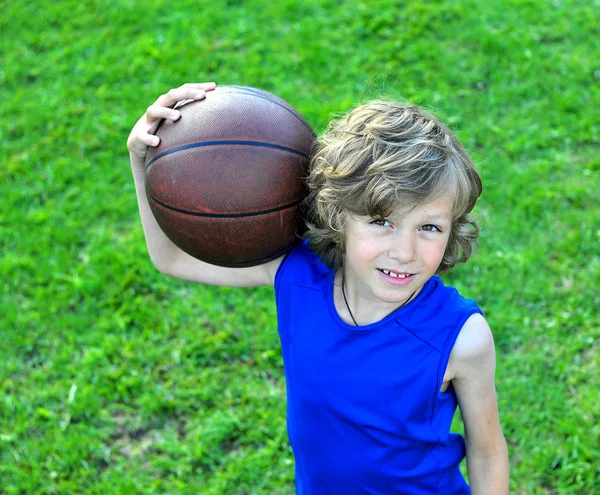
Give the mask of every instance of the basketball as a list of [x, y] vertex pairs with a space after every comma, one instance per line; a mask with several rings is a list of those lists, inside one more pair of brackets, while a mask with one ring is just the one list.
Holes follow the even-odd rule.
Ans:
[[276, 259], [291, 249], [298, 240], [297, 233], [303, 229], [298, 207], [304, 192], [303, 179], [307, 174], [315, 133], [300, 113], [282, 99], [268, 92], [248, 87], [223, 86], [207, 93], [203, 100], [177, 104], [181, 115], [176, 122], [164, 120], [155, 132], [160, 138], [159, 146], [149, 149], [146, 161], [145, 184], [149, 204], [160, 227], [173, 243], [195, 258], [216, 265], [227, 267], [250, 267]]

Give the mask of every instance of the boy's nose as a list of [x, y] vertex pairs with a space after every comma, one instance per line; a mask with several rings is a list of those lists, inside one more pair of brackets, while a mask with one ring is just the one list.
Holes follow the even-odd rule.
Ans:
[[406, 263], [414, 261], [416, 258], [416, 240], [414, 236], [409, 234], [398, 234], [395, 238], [388, 250], [389, 257], [397, 260], [402, 263]]

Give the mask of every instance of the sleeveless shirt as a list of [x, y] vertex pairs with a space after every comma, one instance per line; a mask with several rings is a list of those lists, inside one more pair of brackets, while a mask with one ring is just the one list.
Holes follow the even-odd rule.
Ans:
[[435, 276], [428, 281], [415, 299], [378, 322], [358, 327], [347, 324], [338, 316], [333, 299], [334, 271], [327, 268], [303, 241], [283, 259], [275, 279], [278, 324], [282, 348], [287, 391], [287, 419], [288, 433], [295, 460], [296, 491], [298, 495], [422, 495], [427, 494], [460, 495], [469, 494], [470, 490], [457, 467], [466, 454], [463, 436], [448, 432], [458, 403], [451, 385], [445, 393], [439, 393], [453, 345], [464, 323], [473, 313], [482, 313], [474, 302], [461, 296]]

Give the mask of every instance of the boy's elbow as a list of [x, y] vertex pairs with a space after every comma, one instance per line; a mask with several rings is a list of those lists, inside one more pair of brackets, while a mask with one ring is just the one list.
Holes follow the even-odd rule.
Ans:
[[499, 427], [493, 431], [488, 433], [485, 437], [475, 440], [469, 435], [467, 431], [465, 433], [467, 452], [474, 456], [485, 458], [501, 456], [506, 456], [508, 453], [507, 443], [502, 431]]
[[151, 257], [151, 261], [158, 272], [169, 277], [181, 280], [197, 282], [198, 283], [210, 283], [205, 280], [204, 270], [200, 267], [204, 264], [196, 260], [189, 261], [192, 259], [187, 255], [178, 253], [174, 253], [170, 256]]
[[175, 268], [174, 263], [168, 261], [161, 257], [153, 256], [150, 252], [150, 258], [153, 265], [156, 270], [162, 274], [171, 277], [177, 278], [175, 274], [176, 272]]
[[156, 270], [163, 275], [169, 276], [170, 277], [174, 277], [173, 271], [168, 269], [170, 267], [161, 265], [155, 263], [153, 264]]

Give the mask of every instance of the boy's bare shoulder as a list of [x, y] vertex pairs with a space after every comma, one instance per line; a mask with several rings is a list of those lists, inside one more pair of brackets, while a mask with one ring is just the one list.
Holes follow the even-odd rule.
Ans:
[[452, 350], [451, 357], [457, 377], [466, 373], [474, 372], [486, 367], [495, 365], [495, 353], [493, 336], [490, 328], [486, 320], [481, 314], [477, 313], [470, 316], [463, 326], [459, 334]]

